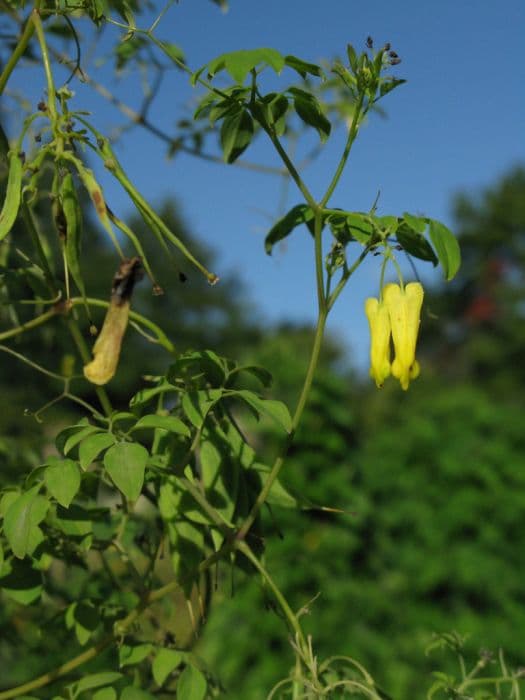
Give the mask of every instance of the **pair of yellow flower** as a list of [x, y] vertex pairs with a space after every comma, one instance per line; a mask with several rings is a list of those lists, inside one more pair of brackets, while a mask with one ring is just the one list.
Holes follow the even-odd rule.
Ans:
[[[420, 320], [420, 315], [424, 293], [422, 285], [413, 281], [402, 288], [397, 284], [388, 284], [383, 288], [381, 298], [368, 298], [365, 303], [365, 310], [369, 323], [371, 335], [370, 362], [370, 374], [379, 389], [390, 374], [399, 380], [403, 390], [407, 390], [411, 380], [416, 378], [421, 370], [415, 357], [415, 353]], [[391, 337], [393, 341], [395, 356], [393, 362], [391, 362]]]

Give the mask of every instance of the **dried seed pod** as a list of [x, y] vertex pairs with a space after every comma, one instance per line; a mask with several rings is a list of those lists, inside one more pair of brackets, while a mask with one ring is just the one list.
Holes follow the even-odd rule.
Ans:
[[109, 308], [106, 314], [101, 332], [94, 345], [93, 349], [94, 359], [84, 367], [84, 375], [91, 382], [98, 385], [105, 385], [114, 375], [118, 365], [123, 338], [128, 324], [131, 297], [135, 283], [140, 280], [143, 274], [141, 260], [138, 256], [123, 261], [114, 277]]

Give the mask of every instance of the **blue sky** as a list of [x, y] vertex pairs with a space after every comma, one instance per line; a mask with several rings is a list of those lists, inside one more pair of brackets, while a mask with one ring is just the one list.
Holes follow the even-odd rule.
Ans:
[[[380, 45], [388, 40], [403, 59], [395, 74], [409, 81], [384, 100], [386, 119], [373, 115], [359, 136], [346, 173], [334, 195], [332, 205], [352, 210], [368, 210], [380, 190], [379, 214], [422, 213], [451, 225], [451, 196], [459, 190], [474, 192], [496, 181], [509, 167], [525, 160], [525, 115], [523, 41], [525, 34], [525, 3], [521, 0], [449, 0], [439, 3], [410, 0], [399, 3], [383, 0], [266, 1], [232, 0], [227, 14], [206, 0], [182, 0], [168, 11], [157, 28], [157, 36], [182, 46], [189, 66], [195, 69], [226, 50], [267, 46], [313, 61], [343, 56], [348, 41], [361, 50], [368, 34]], [[183, 154], [168, 162], [164, 145], [138, 127], [124, 135], [116, 150], [136, 185], [152, 201], [174, 196], [189, 227], [218, 252], [217, 274], [235, 270], [246, 283], [247, 292], [264, 319], [272, 322], [287, 319], [313, 322], [316, 308], [310, 236], [299, 230], [270, 258], [263, 253], [264, 234], [280, 211], [281, 183], [271, 176], [207, 162]], [[348, 344], [350, 360], [361, 367], [366, 365], [368, 333], [362, 305], [366, 296], [377, 294], [379, 274], [377, 258], [370, 260], [350, 282], [332, 316], [329, 327]], [[184, 73], [170, 71], [150, 117], [169, 132], [193, 94]], [[303, 173], [313, 193], [320, 193], [330, 177], [345, 134], [336, 133], [318, 162]], [[89, 68], [89, 73], [132, 106], [140, 105], [140, 77], [135, 74], [116, 81], [107, 67]], [[106, 132], [122, 123], [121, 115], [97, 97], [92, 105], [94, 123]], [[130, 209], [125, 197], [101, 172], [111, 206], [123, 215]], [[246, 158], [279, 166], [277, 157], [262, 144], [244, 154]], [[88, 88], [77, 85], [77, 109], [93, 98]], [[301, 196], [290, 187], [287, 206], [301, 202]], [[422, 264], [417, 266], [424, 280], [438, 280]], [[283, 72], [281, 86], [290, 85], [293, 75]], [[139, 18], [139, 27], [149, 24]]]

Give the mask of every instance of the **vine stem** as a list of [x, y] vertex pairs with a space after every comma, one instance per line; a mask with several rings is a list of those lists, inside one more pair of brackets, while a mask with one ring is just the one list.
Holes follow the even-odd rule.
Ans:
[[324, 195], [319, 204], [320, 209], [325, 207], [334, 191], [339, 181], [345, 167], [353, 144], [357, 136], [359, 123], [362, 115], [361, 113], [363, 106], [365, 94], [361, 91], [355, 109], [345, 146], [339, 162], [333, 177]]
[[306, 201], [316, 214], [320, 208], [301, 177], [297, 169], [293, 163], [276, 135], [265, 122], [258, 121], [270, 139], [273, 145], [298, 188], [305, 198]]
[[[158, 325], [146, 317], [130, 309], [129, 316], [130, 319], [148, 328], [155, 333], [158, 344], [165, 348], [168, 352], [173, 353], [175, 352], [175, 347], [166, 335]], [[110, 307], [110, 303], [104, 300], [88, 297], [85, 300], [89, 306], [93, 306], [106, 308]], [[68, 301], [74, 306], [84, 306], [84, 299], [81, 297], [73, 297]]]
[[35, 7], [27, 22], [21, 37], [16, 47], [11, 55], [0, 76], [0, 95], [2, 95], [9, 79], [18, 62], [25, 51], [35, 31], [35, 25], [32, 18], [39, 12]]
[[292, 610], [283, 594], [277, 586], [268, 572], [246, 542], [242, 541], [238, 541], [235, 546], [237, 550], [241, 552], [252, 564], [266, 581], [295, 633], [303, 649], [307, 649], [307, 644], [301, 627], [298, 618]]
[[59, 313], [55, 307], [53, 307], [46, 312], [20, 325], [0, 333], [0, 342], [16, 336], [26, 331], [39, 326], [45, 323]]
[[42, 55], [42, 60], [46, 77], [48, 89], [48, 107], [50, 118], [56, 128], [58, 117], [56, 106], [56, 93], [46, 41], [41, 19], [38, 11], [34, 10], [32, 16], [32, 22], [37, 35]]
[[243, 540], [252, 526], [272, 487], [279, 474], [293, 440], [307, 401], [319, 359], [327, 316], [327, 311], [324, 309], [319, 313], [310, 360], [304, 383], [292, 421], [292, 427], [281, 453], [275, 461], [266, 481], [248, 515], [237, 533], [237, 540]]

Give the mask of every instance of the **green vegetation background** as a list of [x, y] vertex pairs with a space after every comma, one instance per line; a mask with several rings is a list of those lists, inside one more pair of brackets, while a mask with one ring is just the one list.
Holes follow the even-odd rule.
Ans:
[[[457, 660], [438, 651], [428, 656], [424, 652], [434, 633], [456, 631], [467, 636], [466, 653], [475, 661], [480, 649], [505, 650], [509, 666], [525, 665], [525, 567], [523, 563], [525, 508], [524, 352], [525, 170], [518, 167], [477, 197], [458, 196], [454, 202], [455, 228], [462, 245], [464, 264], [457, 283], [427, 291], [421, 338], [422, 375], [405, 394], [392, 382], [379, 393], [371, 382], [349, 370], [336, 338], [329, 341], [305, 420], [283, 474], [286, 485], [315, 503], [344, 510], [344, 514], [273, 507], [266, 512], [266, 557], [277, 582], [295, 609], [304, 609], [306, 625], [320, 659], [333, 654], [350, 655], [365, 665], [392, 698], [422, 698], [431, 683], [431, 670], [454, 670]], [[269, 329], [257, 323], [256, 310], [245, 303], [242, 283], [231, 276], [212, 289], [194, 275], [173, 285], [168, 263], [155, 255], [166, 289], [165, 297], [153, 297], [144, 287], [137, 296], [136, 309], [151, 313], [181, 349], [209, 347], [225, 355], [256, 361], [274, 373], [273, 395], [294, 404], [307, 360], [312, 329], [291, 326]], [[278, 617], [265, 590], [255, 579], [243, 579], [224, 568], [219, 571], [208, 618], [196, 650], [219, 675], [227, 698], [258, 700], [288, 671], [292, 657], [283, 622]], [[58, 427], [71, 420], [72, 408], [63, 404], [46, 413], [42, 425], [22, 412], [37, 409], [58, 391], [56, 386], [7, 355], [1, 355], [0, 386], [4, 399], [0, 422], [0, 484], [14, 481], [38, 462]], [[65, 630], [57, 629], [52, 619], [36, 619], [35, 609], [0, 600], [0, 688], [19, 682], [64, 660]], [[161, 373], [167, 362], [161, 352], [129, 329], [118, 378], [111, 387], [122, 407], [135, 387], [137, 366]], [[63, 359], [65, 339], [53, 328], [44, 328], [10, 345], [57, 371]], [[102, 242], [89, 246], [85, 268], [89, 293], [107, 298], [115, 261]], [[72, 568], [62, 584], [74, 596], [76, 587], [95, 585]], [[173, 206], [164, 208], [164, 215], [187, 240], [191, 239]], [[261, 432], [254, 437], [268, 454], [275, 454], [277, 436]], [[201, 259], [214, 255], [201, 243]], [[174, 621], [174, 636], [181, 635], [180, 622]], [[20, 298], [28, 275], [21, 275]]]

